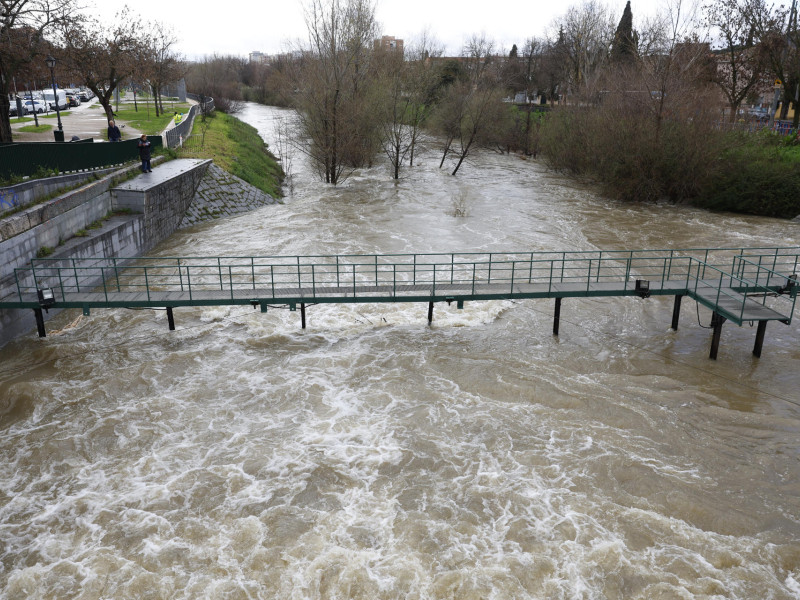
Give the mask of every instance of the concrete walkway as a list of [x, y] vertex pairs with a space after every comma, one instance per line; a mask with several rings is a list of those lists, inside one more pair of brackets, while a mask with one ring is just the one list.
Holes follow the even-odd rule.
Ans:
[[143, 192], [160, 185], [169, 180], [174, 179], [179, 175], [195, 168], [202, 163], [211, 161], [207, 159], [177, 159], [166, 162], [155, 167], [152, 172], [147, 173], [143, 173], [121, 184], [114, 189], [118, 190]]
[[[97, 141], [106, 141], [108, 123], [105, 113], [96, 97], [88, 102], [69, 109], [68, 114], [62, 111], [61, 119], [66, 142], [75, 136], [82, 139], [93, 138]], [[15, 117], [10, 118], [14, 141], [26, 142], [35, 141], [54, 142], [53, 130], [57, 129], [57, 119], [54, 111], [50, 111], [51, 117], [47, 117], [47, 113], [37, 115], [39, 119], [39, 124], [47, 124], [53, 126], [50, 131], [39, 133], [19, 132], [20, 127], [35, 125], [35, 120], [19, 123]], [[121, 127], [124, 139], [135, 138], [141, 135], [140, 130], [127, 126], [124, 122], [120, 121], [116, 124]], [[32, 120], [34, 115], [25, 115]]]

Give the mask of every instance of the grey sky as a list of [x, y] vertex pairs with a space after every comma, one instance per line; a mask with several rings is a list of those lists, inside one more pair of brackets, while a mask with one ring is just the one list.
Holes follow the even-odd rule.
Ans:
[[[240, 0], [228, 3], [161, 1], [146, 0], [140, 3], [127, 3], [146, 20], [158, 20], [173, 27], [179, 39], [179, 51], [191, 59], [215, 52], [245, 56], [254, 49], [270, 54], [281, 52], [289, 41], [305, 39], [306, 33], [302, 0]], [[410, 40], [427, 28], [438, 40], [446, 45], [448, 54], [457, 54], [465, 40], [473, 34], [485, 34], [508, 50], [514, 42], [521, 45], [527, 37], [542, 35], [555, 17], [564, 13], [572, 2], [544, 2], [533, 0], [497, 3], [490, 0], [378, 0], [376, 14], [384, 34]], [[95, 4], [87, 11], [103, 21], [110, 21], [126, 2], [122, 0], [94, 0]], [[653, 13], [658, 3], [654, 0], [632, 0], [635, 24], [639, 17]], [[626, 0], [613, 0], [605, 3], [621, 16]], [[208, 11], [202, 8], [208, 3]]]

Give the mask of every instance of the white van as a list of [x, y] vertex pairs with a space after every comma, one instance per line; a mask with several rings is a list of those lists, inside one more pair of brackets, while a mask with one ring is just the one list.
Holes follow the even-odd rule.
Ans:
[[43, 96], [45, 101], [52, 111], [56, 109], [56, 99], [57, 101], [59, 110], [65, 110], [68, 106], [66, 96], [66, 92], [62, 89], [56, 88], [55, 100], [53, 90], [43, 90]]

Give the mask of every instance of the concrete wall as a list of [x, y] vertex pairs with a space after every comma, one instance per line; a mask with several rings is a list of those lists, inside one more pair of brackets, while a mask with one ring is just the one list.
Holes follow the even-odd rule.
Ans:
[[0, 188], [0, 211], [26, 206], [50, 195], [66, 187], [77, 185], [94, 178], [100, 177], [118, 171], [118, 167], [88, 172], [70, 174], [28, 181], [12, 186]]
[[[109, 190], [114, 178], [108, 177], [38, 206], [16, 214], [0, 223], [0, 255], [5, 259], [0, 266], [0, 299], [15, 295], [17, 287], [14, 269], [28, 266], [40, 248], [47, 245], [56, 249], [48, 258], [79, 258], [97, 256], [131, 257], [143, 255], [177, 229], [211, 160], [172, 161], [159, 168], [159, 180], [141, 177]], [[0, 309], [0, 345], [36, 327], [32, 310]], [[75, 233], [120, 208], [130, 208], [132, 213], [113, 217], [103, 222], [99, 229], [88, 229], [86, 237], [75, 237]], [[48, 316], [53, 316], [57, 311], [51, 310]]]
[[145, 236], [145, 251], [150, 249], [177, 230], [194, 198], [200, 182], [212, 161], [185, 159], [171, 162], [161, 167], [160, 171], [170, 168], [174, 170], [174, 174], [164, 182], [150, 184], [144, 179], [138, 179], [111, 190], [113, 206], [115, 210], [128, 209], [143, 215]]
[[[126, 215], [113, 217], [104, 222], [101, 228], [85, 238], [74, 237], [62, 246], [59, 251], [53, 254], [52, 258], [69, 257], [80, 258], [96, 256], [111, 256], [128, 257], [140, 255], [144, 245], [143, 220], [141, 215]], [[19, 335], [29, 332], [36, 327], [33, 311], [29, 309], [1, 309], [0, 314], [0, 347]], [[4, 275], [2, 283], [5, 290], [13, 294], [16, 289], [16, 279], [12, 273]], [[50, 310], [46, 317], [55, 316], [61, 310]]]

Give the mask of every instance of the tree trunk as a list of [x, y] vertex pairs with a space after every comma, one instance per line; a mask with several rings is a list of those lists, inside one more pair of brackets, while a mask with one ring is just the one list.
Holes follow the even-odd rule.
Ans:
[[439, 168], [441, 169], [448, 154], [453, 140], [453, 138], [452, 137], [447, 140], [443, 150], [442, 159], [441, 157]]
[[524, 152], [526, 156], [531, 156], [530, 145], [530, 134], [531, 124], [532, 102], [529, 100], [527, 115], [526, 116], [525, 133]]
[[330, 183], [336, 186], [338, 179], [338, 136], [337, 109], [340, 95], [340, 91], [338, 88], [335, 92], [333, 101], [331, 130], [332, 132], [330, 148], [330, 171], [331, 169]]
[[7, 92], [0, 94], [0, 142], [7, 143], [12, 143], [12, 133], [10, 123], [9, 109], [10, 104]]
[[468, 154], [470, 148], [472, 144], [473, 140], [471, 139], [461, 153], [457, 164], [455, 168], [452, 173], [454, 177]]
[[394, 179], [397, 180], [399, 179], [399, 172], [401, 156], [401, 145], [399, 141], [396, 141], [394, 149], [394, 161], [393, 159], [394, 167]]

